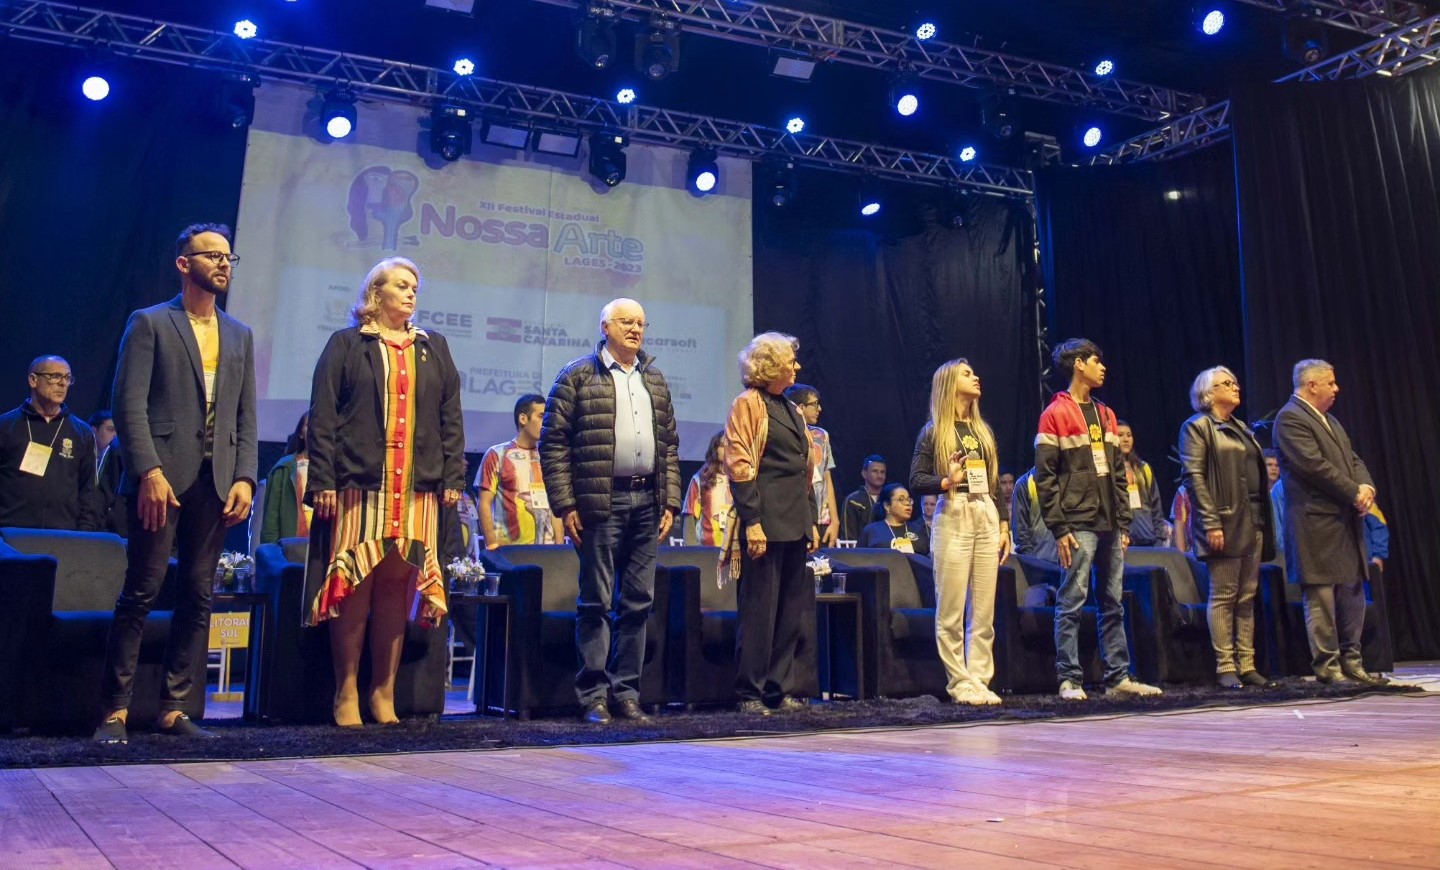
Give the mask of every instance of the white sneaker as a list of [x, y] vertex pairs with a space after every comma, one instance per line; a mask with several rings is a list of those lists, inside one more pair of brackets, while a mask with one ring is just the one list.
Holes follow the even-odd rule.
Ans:
[[1130, 677], [1126, 677], [1116, 684], [1108, 688], [1107, 694], [1123, 696], [1142, 697], [1157, 696], [1163, 694], [1160, 688], [1139, 682]]
[[971, 682], [965, 682], [957, 686], [952, 696], [952, 700], [957, 704], [965, 704], [975, 706], [987, 706], [1000, 704], [1000, 698], [983, 687]]
[[1059, 694], [1060, 698], [1064, 700], [1081, 701], [1088, 700], [1088, 696], [1081, 685], [1072, 681], [1066, 680], [1060, 684]]

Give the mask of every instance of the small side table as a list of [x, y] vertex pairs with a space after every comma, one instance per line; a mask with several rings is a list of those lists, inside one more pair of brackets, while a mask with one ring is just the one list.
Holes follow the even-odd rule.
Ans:
[[816, 594], [817, 616], [817, 636], [819, 683], [822, 698], [833, 699], [840, 697], [863, 699], [867, 697], [864, 682], [864, 659], [862, 613], [862, 597], [858, 592], [841, 593], [820, 593]]
[[508, 716], [512, 710], [509, 649], [512, 617], [511, 597], [507, 595], [458, 595], [452, 593], [451, 601], [475, 606], [477, 611], [475, 629], [475, 661], [472, 665], [472, 681], [475, 687], [474, 696], [477, 714]]
[[240, 592], [218, 593], [213, 595], [212, 602], [250, 608], [250, 626], [243, 705], [243, 718], [247, 721], [257, 722], [262, 721], [259, 711], [268, 707], [260, 703], [261, 699], [269, 689], [264, 680], [264, 652], [267, 640], [266, 634], [269, 630], [273, 600], [268, 592]]

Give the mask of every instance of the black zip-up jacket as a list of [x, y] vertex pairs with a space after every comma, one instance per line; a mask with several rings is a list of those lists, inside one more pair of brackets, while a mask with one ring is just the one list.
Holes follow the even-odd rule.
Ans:
[[[0, 417], [0, 527], [18, 527], [80, 531], [101, 531], [96, 480], [95, 438], [91, 427], [62, 408], [60, 414], [48, 422], [27, 402]], [[20, 465], [33, 433], [34, 441], [46, 445], [53, 444], [53, 452], [42, 477], [20, 471]]]
[[[614, 380], [600, 359], [601, 341], [593, 353], [570, 362], [559, 372], [547, 400], [539, 450], [548, 501], [557, 517], [578, 509], [582, 525], [601, 520], [609, 514], [613, 482], [616, 402]], [[655, 449], [654, 485], [657, 503], [678, 516], [681, 508], [681, 490], [676, 423], [670, 393], [662, 372], [653, 366], [654, 358], [641, 351], [636, 359], [652, 402]]]

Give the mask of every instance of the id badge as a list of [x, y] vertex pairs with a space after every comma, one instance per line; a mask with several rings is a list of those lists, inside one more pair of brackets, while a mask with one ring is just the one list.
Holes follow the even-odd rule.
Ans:
[[990, 494], [987, 468], [983, 459], [977, 458], [967, 458], [964, 463], [966, 478], [966, 489], [968, 493], [975, 495]]
[[1092, 454], [1097, 476], [1107, 476], [1110, 472], [1104, 443], [1091, 443]]
[[1132, 483], [1128, 488], [1128, 493], [1129, 505], [1132, 510], [1140, 510], [1143, 506], [1139, 490], [1137, 485]]
[[548, 513], [550, 510], [547, 494], [543, 486], [537, 485], [532, 485], [530, 492], [530, 507], [533, 512], [543, 512]]
[[46, 472], [53, 451], [50, 446], [30, 441], [20, 462], [20, 472], [43, 477]]
[[905, 553], [914, 554], [913, 544], [908, 537], [897, 537], [892, 539], [890, 545], [890, 549]]

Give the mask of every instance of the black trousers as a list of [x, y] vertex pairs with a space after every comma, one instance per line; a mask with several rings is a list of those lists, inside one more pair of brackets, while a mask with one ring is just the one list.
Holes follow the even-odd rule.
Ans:
[[806, 573], [807, 543], [805, 539], [783, 542], [769, 541], [764, 556], [753, 561], [745, 550], [742, 538], [741, 570], [737, 590], [738, 609], [736, 691], [742, 701], [755, 700], [777, 701], [782, 695], [794, 693], [796, 656], [801, 639], [805, 608], [815, 608], [813, 584]]
[[108, 710], [126, 709], [130, 706], [144, 625], [164, 582], [172, 549], [178, 546], [178, 597], [172, 617], [164, 659], [166, 675], [159, 707], [162, 712], [183, 710], [193, 687], [193, 668], [196, 655], [204, 656], [208, 636], [214, 575], [225, 537], [224, 504], [216, 495], [211, 464], [206, 461], [192, 486], [176, 496], [182, 507], [169, 507], [164, 527], [147, 532], [138, 516], [138, 495], [128, 499], [130, 531], [127, 549], [128, 562], [124, 585], [116, 603], [102, 679], [102, 692]]

